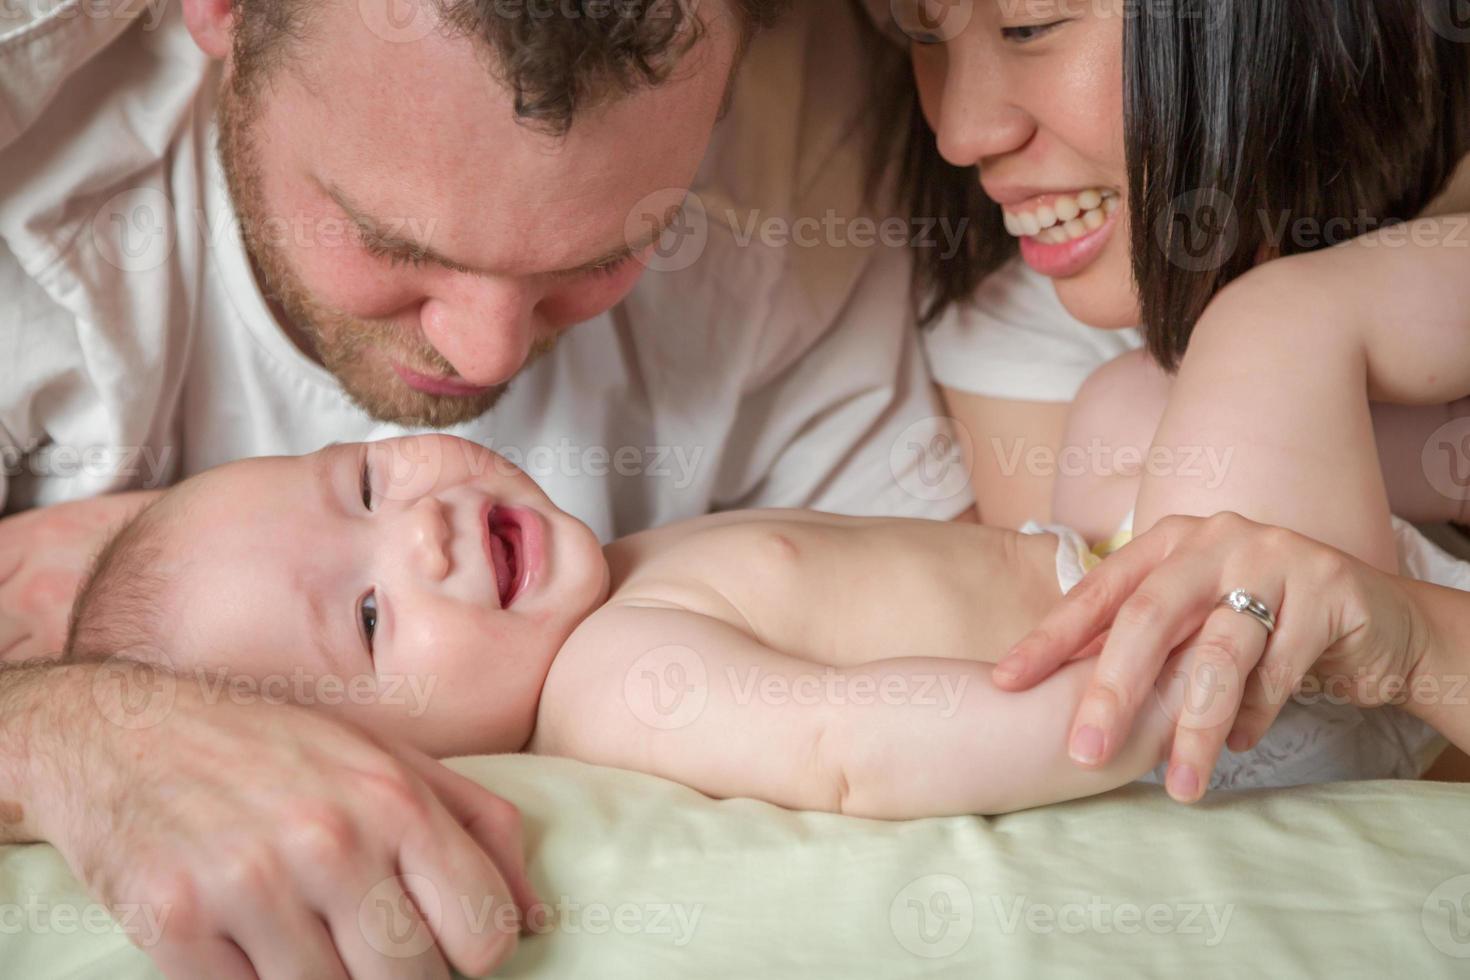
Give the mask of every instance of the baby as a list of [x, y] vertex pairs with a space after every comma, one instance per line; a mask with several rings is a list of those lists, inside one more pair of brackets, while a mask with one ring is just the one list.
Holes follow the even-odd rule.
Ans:
[[[1004, 812], [1103, 792], [1147, 773], [1166, 753], [1181, 695], [1165, 687], [1119, 759], [1103, 770], [1080, 770], [1064, 751], [1069, 719], [1093, 665], [1076, 663], [1025, 695], [1001, 693], [990, 682], [991, 665], [1053, 606], [1080, 569], [1076, 537], [915, 520], [848, 518], [803, 511], [739, 511], [691, 520], [600, 545], [588, 527], [555, 507], [533, 480], [487, 449], [450, 436], [426, 436], [329, 448], [306, 457], [247, 459], [198, 475], [168, 492], [109, 542], [74, 607], [67, 657], [90, 661], [120, 654], [176, 670], [264, 678], [304, 671], [378, 693], [333, 707], [368, 729], [400, 738], [435, 756], [529, 751], [653, 773], [720, 797], [754, 797], [787, 807], [891, 818]], [[411, 711], [402, 697], [388, 697], [406, 678], [432, 682], [427, 703]]]

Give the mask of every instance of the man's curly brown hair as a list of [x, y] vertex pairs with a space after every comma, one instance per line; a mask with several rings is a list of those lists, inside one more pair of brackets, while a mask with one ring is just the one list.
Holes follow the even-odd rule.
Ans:
[[[513, 92], [516, 115], [527, 124], [554, 134], [567, 133], [578, 113], [606, 102], [665, 82], [678, 62], [704, 33], [697, 6], [717, 0], [418, 0], [431, 4], [443, 33], [479, 39], [492, 56], [492, 72]], [[251, 85], [261, 69], [280, 63], [284, 43], [307, 34], [312, 0], [235, 0], [236, 23], [234, 47], [237, 84]], [[792, 0], [718, 0], [727, 3], [741, 21], [745, 39], [774, 22]]]

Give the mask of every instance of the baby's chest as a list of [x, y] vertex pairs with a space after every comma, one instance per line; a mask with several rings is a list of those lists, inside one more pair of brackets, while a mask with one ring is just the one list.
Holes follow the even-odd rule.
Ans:
[[694, 542], [684, 555], [671, 555], [659, 578], [684, 593], [677, 600], [687, 608], [722, 620], [748, 633], [771, 649], [821, 665], [848, 666], [892, 658], [955, 656], [959, 639], [973, 627], [975, 602], [956, 587], [943, 562], [934, 560], [921, 546], [898, 549], [873, 548], [864, 537], [828, 527], [780, 524], [744, 528], [713, 541]]

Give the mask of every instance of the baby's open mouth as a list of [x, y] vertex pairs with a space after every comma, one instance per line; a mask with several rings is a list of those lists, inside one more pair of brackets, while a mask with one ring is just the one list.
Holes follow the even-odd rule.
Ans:
[[524, 532], [516, 514], [504, 508], [494, 506], [488, 514], [489, 550], [499, 596], [501, 608], [508, 608], [520, 592], [525, 579]]

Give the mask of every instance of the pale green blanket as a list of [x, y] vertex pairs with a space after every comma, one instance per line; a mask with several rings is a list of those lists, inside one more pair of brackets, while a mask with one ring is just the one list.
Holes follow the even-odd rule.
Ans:
[[[1019, 977], [1175, 976], [1470, 977], [1470, 787], [1400, 782], [1358, 783], [1220, 796], [1192, 809], [1171, 804], [1156, 788], [1133, 787], [1105, 797], [998, 818], [956, 818], [894, 824], [788, 811], [749, 801], [716, 801], [656, 778], [551, 759], [505, 757], [463, 760], [454, 765], [518, 804], [525, 812], [532, 877], [543, 899], [556, 907], [554, 927], [526, 940], [505, 975], [517, 977], [630, 978]], [[152, 977], [147, 959], [101, 917], [50, 847], [0, 848], [0, 978]]]

